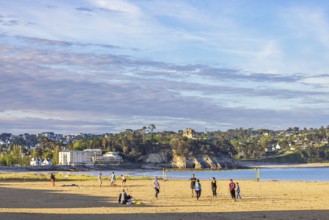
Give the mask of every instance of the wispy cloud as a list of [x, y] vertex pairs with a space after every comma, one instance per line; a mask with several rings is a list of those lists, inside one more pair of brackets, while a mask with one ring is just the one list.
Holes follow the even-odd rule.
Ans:
[[[0, 2], [1, 13], [0, 22], [0, 101], [0, 131], [17, 131], [21, 129], [40, 130], [99, 132], [141, 127], [146, 124], [153, 123], [162, 130], [176, 130], [191, 126], [201, 131], [205, 128], [219, 130], [235, 127], [253, 127], [284, 128], [292, 126], [322, 126], [328, 114], [328, 67], [325, 61], [328, 55], [327, 41], [328, 17], [324, 11], [315, 7], [301, 7], [295, 4], [280, 6], [271, 2], [271, 7], [256, 5], [252, 7], [264, 7], [265, 11], [252, 14], [247, 9], [255, 10], [248, 4], [210, 1], [205, 4], [199, 2], [181, 1], [170, 2], [162, 1], [124, 1], [88, 0], [82, 1], [33, 1], [29, 6], [19, 1]], [[262, 17], [267, 26], [258, 22]], [[282, 16], [282, 11], [289, 12]]]
[[94, 5], [103, 9], [111, 10], [126, 13], [131, 14], [135, 16], [137, 16], [141, 14], [141, 12], [139, 8], [135, 5], [123, 0], [90, 0], [90, 2]]

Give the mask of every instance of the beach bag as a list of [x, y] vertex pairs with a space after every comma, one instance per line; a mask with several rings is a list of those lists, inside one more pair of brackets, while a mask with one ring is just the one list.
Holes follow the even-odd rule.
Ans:
[[139, 205], [144, 204], [140, 201], [135, 201], [134, 203], [135, 205]]

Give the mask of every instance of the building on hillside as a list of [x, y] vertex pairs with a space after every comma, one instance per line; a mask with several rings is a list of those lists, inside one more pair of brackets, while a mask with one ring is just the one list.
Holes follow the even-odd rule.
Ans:
[[30, 162], [30, 166], [41, 166], [42, 162], [42, 160], [38, 158], [32, 158]]
[[89, 164], [93, 163], [92, 158], [92, 157], [101, 156], [102, 154], [102, 150], [98, 149], [85, 149], [84, 151], [72, 150], [70, 150], [59, 152], [59, 165], [74, 165], [85, 164]]
[[102, 150], [100, 149], [86, 149], [82, 151], [86, 152], [87, 152], [87, 153], [90, 157], [95, 156], [101, 156], [102, 154]]
[[86, 164], [91, 163], [91, 157], [90, 157], [88, 152], [75, 150], [65, 150], [67, 151], [63, 151], [59, 152], [59, 165], [73, 165]]
[[191, 128], [186, 128], [184, 132], [183, 131], [183, 136], [189, 138], [189, 139], [193, 139], [195, 135], [196, 131]]
[[92, 157], [92, 161], [95, 163], [118, 163], [123, 162], [123, 158], [116, 152], [108, 152], [103, 155], [94, 156]]
[[54, 132], [43, 132], [37, 135], [41, 137], [53, 138], [55, 136]]
[[51, 160], [47, 159], [44, 159], [42, 163], [41, 162], [41, 166], [52, 166], [52, 164]]

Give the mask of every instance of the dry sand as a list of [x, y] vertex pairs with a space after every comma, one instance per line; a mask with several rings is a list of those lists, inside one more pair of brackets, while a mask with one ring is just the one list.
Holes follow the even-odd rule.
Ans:
[[[51, 187], [50, 182], [0, 182], [0, 220], [23, 220], [45, 220], [62, 219], [97, 220], [113, 219], [136, 220], [148, 219], [152, 220], [165, 219], [238, 219], [244, 220], [255, 219], [274, 219], [322, 220], [329, 219], [329, 182], [296, 182], [274, 181], [240, 181], [242, 199], [235, 202], [230, 198], [228, 190], [228, 181], [218, 181], [218, 197], [214, 199], [211, 196], [210, 181], [201, 181], [203, 190], [200, 200], [191, 197], [190, 181], [160, 181], [161, 189], [158, 200], [155, 199], [151, 180], [129, 180], [126, 189], [135, 199], [142, 201], [143, 205], [122, 205], [117, 202], [119, 193], [123, 187], [109, 187], [109, 183], [105, 181], [104, 186], [99, 187], [97, 181], [57, 182], [55, 188]], [[62, 184], [75, 184], [79, 186], [60, 187]]]

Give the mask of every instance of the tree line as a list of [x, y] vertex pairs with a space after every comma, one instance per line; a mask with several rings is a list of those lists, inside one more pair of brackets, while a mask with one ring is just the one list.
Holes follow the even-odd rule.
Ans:
[[[266, 156], [266, 148], [278, 144], [282, 147], [274, 156], [280, 156], [289, 160], [300, 158], [305, 162], [323, 162], [329, 160], [329, 152], [328, 145], [329, 131], [329, 126], [316, 129], [312, 128], [308, 129], [291, 128], [279, 131], [264, 129], [256, 129], [248, 128], [230, 129], [226, 131], [195, 132], [193, 138], [184, 137], [182, 129], [178, 132], [168, 131], [155, 132], [156, 128], [154, 124], [134, 130], [130, 129], [117, 133], [108, 133], [100, 135], [90, 135], [65, 144], [45, 137], [31, 138], [38, 143], [38, 147], [34, 148], [30, 150], [22, 146], [19, 139], [6, 149], [2, 149], [0, 160], [0, 165], [28, 165], [31, 158], [49, 158], [54, 164], [58, 164], [58, 153], [63, 150], [69, 150], [100, 149], [104, 152], [111, 151], [119, 152], [125, 160], [133, 162], [142, 162], [146, 155], [166, 150], [182, 157], [191, 156], [195, 156], [201, 154], [212, 156], [226, 155], [238, 159], [244, 159], [263, 160]], [[291, 152], [289, 157], [285, 157], [292, 147], [296, 148], [295, 152]], [[308, 147], [302, 149], [300, 145], [302, 143]], [[168, 154], [168, 162], [174, 154]], [[291, 156], [292, 154], [300, 155], [295, 157]]]

